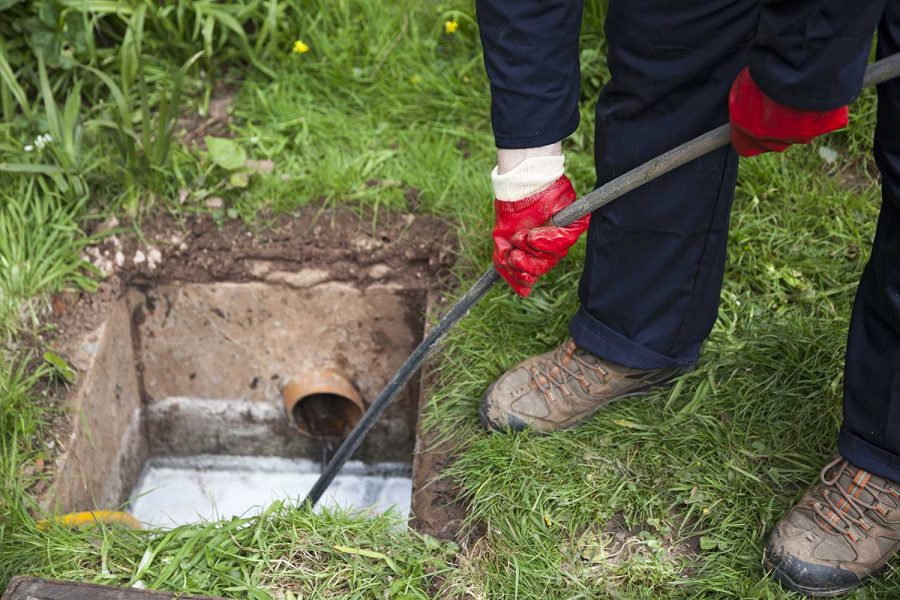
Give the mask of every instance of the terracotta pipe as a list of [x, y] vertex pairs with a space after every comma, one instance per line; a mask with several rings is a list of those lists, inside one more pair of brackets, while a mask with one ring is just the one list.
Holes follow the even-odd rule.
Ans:
[[365, 410], [365, 406], [361, 397], [355, 387], [344, 377], [335, 371], [327, 369], [312, 369], [288, 380], [282, 392], [286, 412], [293, 424], [302, 434], [319, 439], [342, 439], [353, 429]]

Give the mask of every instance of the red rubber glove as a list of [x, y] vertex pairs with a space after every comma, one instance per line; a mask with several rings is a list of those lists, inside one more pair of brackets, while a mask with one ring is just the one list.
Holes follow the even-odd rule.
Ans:
[[494, 242], [493, 263], [500, 274], [520, 296], [527, 297], [538, 277], [546, 273], [560, 261], [589, 225], [590, 215], [581, 218], [566, 227], [547, 225], [553, 215], [576, 200], [576, 195], [568, 178], [564, 174], [547, 188], [523, 199], [515, 201], [495, 200], [496, 221], [492, 234]]
[[848, 126], [848, 106], [826, 111], [811, 111], [792, 108], [778, 103], [764, 94], [752, 79], [748, 68], [744, 68], [734, 81], [729, 94], [729, 104], [732, 144], [741, 156], [748, 157], [771, 151], [782, 152], [791, 144], [808, 143], [815, 137]]

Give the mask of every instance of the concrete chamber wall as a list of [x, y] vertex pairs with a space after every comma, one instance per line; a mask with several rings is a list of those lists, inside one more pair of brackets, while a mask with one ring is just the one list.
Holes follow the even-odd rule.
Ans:
[[[365, 402], [373, 399], [421, 338], [424, 325], [425, 293], [376, 285], [362, 288], [343, 283], [327, 282], [302, 289], [266, 283], [168, 284], [142, 290], [134, 289], [114, 305], [103, 325], [75, 343], [68, 353], [79, 372], [78, 384], [69, 398], [72, 429], [64, 451], [56, 462], [53, 482], [43, 497], [44, 507], [61, 512], [117, 507], [126, 501], [148, 457], [202, 455], [247, 455], [292, 458], [318, 458], [322, 444], [295, 431], [282, 407], [281, 388], [288, 379], [306, 369], [327, 368], [339, 371], [355, 385]], [[419, 385], [410, 385], [390, 408], [355, 456], [363, 461], [409, 461], [415, 443]]]
[[114, 305], [104, 323], [75, 343], [69, 353], [72, 364], [79, 372], [78, 385], [68, 399], [69, 435], [63, 443], [63, 451], [55, 463], [52, 482], [40, 503], [51, 511], [66, 512], [116, 506], [124, 500], [127, 492], [134, 483], [148, 453], [147, 444], [141, 430], [141, 404], [135, 360], [132, 348], [131, 321], [126, 305], [122, 302]]

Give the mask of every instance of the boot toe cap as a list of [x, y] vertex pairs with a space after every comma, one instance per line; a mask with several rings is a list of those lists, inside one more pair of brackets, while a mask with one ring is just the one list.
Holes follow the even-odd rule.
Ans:
[[532, 375], [529, 366], [534, 358], [518, 365], [501, 376], [486, 390], [481, 400], [480, 413], [482, 422], [488, 429], [520, 431], [526, 428], [538, 426], [537, 421], [549, 413], [546, 404], [540, 399], [536, 397], [536, 393], [531, 384]]
[[529, 425], [512, 410], [511, 402], [504, 402], [502, 397], [498, 393], [498, 386], [502, 386], [503, 380], [502, 378], [490, 386], [485, 392], [482, 397], [479, 409], [479, 414], [482, 425], [488, 430], [499, 431], [522, 431]]
[[778, 545], [776, 540], [771, 540], [765, 551], [765, 560], [767, 569], [780, 584], [788, 589], [812, 596], [827, 597], [839, 595], [859, 586], [861, 582], [858, 576], [851, 571], [830, 565], [806, 561], [785, 551], [783, 546]]

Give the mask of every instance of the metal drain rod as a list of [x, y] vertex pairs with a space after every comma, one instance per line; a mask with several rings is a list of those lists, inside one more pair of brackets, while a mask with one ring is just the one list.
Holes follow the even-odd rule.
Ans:
[[[315, 506], [345, 463], [354, 453], [387, 407], [422, 364], [445, 334], [475, 305], [501, 277], [490, 267], [425, 337], [389, 381], [333, 456], [306, 497], [304, 504]], [[551, 220], [556, 226], [565, 226], [642, 185], [730, 143], [730, 126], [725, 124], [695, 138], [639, 166], [598, 188], [554, 215]], [[864, 87], [870, 87], [900, 76], [900, 52], [869, 65], [864, 76]]]

